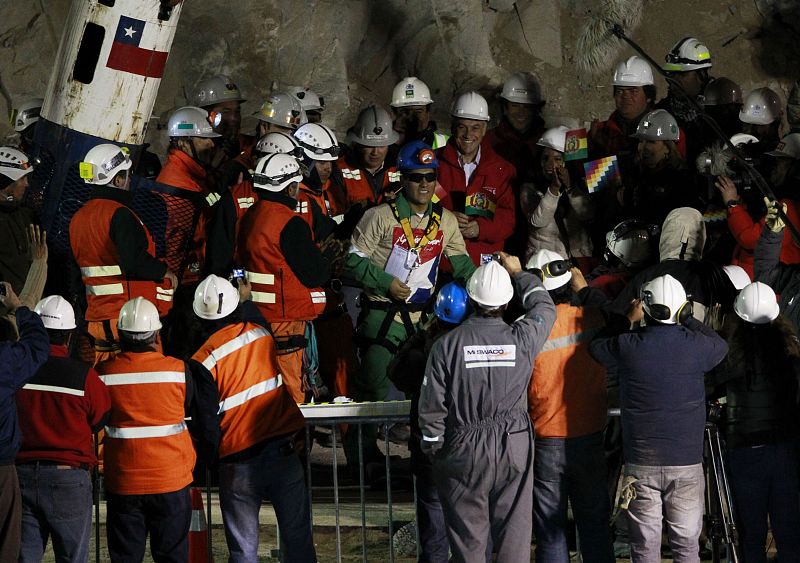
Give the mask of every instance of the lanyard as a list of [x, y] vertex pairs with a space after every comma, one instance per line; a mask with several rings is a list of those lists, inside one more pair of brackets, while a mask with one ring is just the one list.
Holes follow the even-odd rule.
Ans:
[[418, 244], [415, 244], [415, 238], [408, 218], [406, 217], [401, 219], [395, 202], [391, 202], [390, 205], [395, 219], [399, 222], [408, 241], [410, 250], [418, 254], [424, 247], [428, 243], [435, 238], [438, 232], [441, 219], [440, 213], [433, 206], [425, 231]]

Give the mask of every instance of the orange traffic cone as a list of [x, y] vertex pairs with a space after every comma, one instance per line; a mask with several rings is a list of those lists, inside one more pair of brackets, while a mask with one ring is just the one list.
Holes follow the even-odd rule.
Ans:
[[197, 488], [190, 488], [191, 500], [192, 514], [188, 540], [189, 546], [189, 563], [213, 563], [213, 557], [210, 552], [208, 538], [209, 532], [205, 515], [201, 490]]

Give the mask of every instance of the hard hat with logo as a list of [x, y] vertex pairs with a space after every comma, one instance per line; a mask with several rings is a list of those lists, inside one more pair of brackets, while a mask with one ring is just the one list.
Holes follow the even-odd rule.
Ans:
[[186, 106], [176, 110], [170, 117], [168, 121], [168, 133], [169, 137], [189, 137], [212, 138], [221, 136], [212, 129], [221, 123], [221, 115], [214, 112], [210, 115], [209, 112], [202, 108], [191, 106]]
[[108, 143], [104, 143], [96, 146], [89, 150], [83, 161], [79, 163], [79, 175], [87, 184], [96, 185], [108, 185], [117, 173], [131, 168], [132, 164], [126, 148]]
[[739, 293], [734, 302], [734, 310], [741, 319], [752, 324], [766, 324], [774, 320], [779, 315], [780, 309], [775, 293], [771, 287], [761, 282], [753, 282], [742, 289]]
[[220, 74], [201, 80], [195, 87], [193, 98], [193, 104], [202, 108], [213, 106], [220, 103], [231, 101], [235, 101], [242, 102], [246, 101], [242, 96], [241, 91], [229, 76], [223, 74]]
[[33, 164], [26, 154], [16, 148], [8, 147], [0, 147], [0, 174], [14, 182], [34, 171]]
[[[546, 272], [546, 265], [552, 262], [566, 260], [560, 254], [551, 250], [543, 249], [536, 252], [528, 261], [526, 265], [526, 269], [534, 268]], [[545, 274], [543, 284], [546, 290], [550, 291], [561, 287], [569, 283], [572, 277], [571, 271], [567, 271], [560, 275], [552, 277]]]
[[671, 72], [684, 72], [712, 67], [711, 55], [706, 45], [702, 43], [697, 39], [693, 37], [685, 37], [675, 44], [665, 58], [666, 62], [662, 66], [663, 70]]
[[397, 168], [402, 172], [413, 170], [428, 169], [437, 169], [439, 164], [435, 154], [431, 147], [422, 141], [418, 140], [403, 145], [398, 154], [397, 161]]
[[500, 97], [510, 102], [528, 104], [540, 104], [544, 102], [539, 81], [531, 73], [525, 72], [519, 72], [512, 75], [505, 81]]
[[330, 128], [320, 123], [306, 123], [298, 128], [294, 133], [295, 138], [303, 149], [306, 156], [312, 160], [323, 161], [336, 161], [341, 152], [336, 136]]
[[309, 121], [300, 101], [296, 97], [288, 93], [278, 92], [270, 95], [256, 114], [259, 120], [280, 126], [295, 129]]
[[273, 192], [278, 192], [282, 191], [293, 183], [302, 181], [303, 177], [300, 165], [295, 157], [289, 154], [277, 153], [273, 153], [263, 157], [257, 161], [253, 174], [253, 187]]
[[764, 87], [756, 89], [749, 93], [744, 102], [742, 109], [739, 114], [740, 121], [751, 124], [764, 125], [770, 124], [780, 118], [782, 113], [781, 106], [781, 102], [778, 94], [769, 88]]
[[654, 84], [652, 69], [648, 62], [640, 57], [634, 55], [618, 64], [615, 69], [612, 82], [613, 86], [630, 87], [638, 87]]
[[397, 83], [393, 90], [391, 106], [397, 108], [409, 106], [429, 105], [433, 103], [428, 86], [421, 80], [416, 77], [406, 77]]
[[14, 128], [15, 132], [21, 132], [28, 128], [39, 120], [44, 99], [40, 98], [33, 98], [21, 102], [18, 106], [13, 109], [11, 122]]
[[300, 102], [301, 106], [304, 111], [323, 111], [325, 106], [323, 97], [319, 96], [314, 92], [307, 88], [296, 86], [291, 86], [287, 88], [287, 92], [297, 98]]
[[378, 106], [372, 105], [362, 110], [357, 119], [356, 123], [348, 137], [348, 142], [370, 147], [383, 147], [391, 145], [398, 141], [399, 136], [392, 126], [392, 118], [386, 110]]
[[725, 265], [722, 269], [731, 282], [735, 289], [739, 291], [751, 283], [750, 277], [742, 267], [737, 265]]
[[678, 141], [680, 133], [678, 125], [674, 117], [665, 110], [661, 109], [657, 109], [649, 112], [642, 118], [637, 126], [636, 132], [631, 136], [641, 140]]
[[139, 333], [149, 333], [161, 329], [162, 327], [157, 308], [153, 303], [142, 297], [137, 297], [126, 302], [122, 307], [119, 314], [118, 323], [118, 329], [126, 332]]
[[562, 153], [565, 151], [566, 135], [570, 129], [565, 126], [560, 126], [546, 130], [536, 144], [540, 146], [547, 147]]
[[45, 328], [57, 330], [70, 330], [76, 328], [74, 309], [68, 301], [59, 295], [53, 295], [44, 298], [37, 303], [34, 310], [41, 318]]
[[437, 294], [434, 306], [434, 313], [442, 321], [453, 324], [458, 324], [469, 314], [469, 297], [465, 288], [456, 282], [450, 282], [442, 287]]
[[293, 135], [283, 132], [271, 132], [264, 136], [259, 140], [254, 148], [253, 152], [262, 156], [277, 153], [289, 154], [297, 158], [302, 158], [303, 154], [303, 149]]
[[609, 263], [615, 259], [630, 268], [636, 268], [644, 266], [655, 260], [659, 231], [659, 226], [641, 221], [630, 219], [621, 222], [611, 231], [606, 234], [606, 248], [603, 255]]
[[493, 260], [477, 268], [469, 279], [467, 285], [467, 292], [470, 298], [478, 304], [485, 307], [494, 308], [507, 304], [513, 296], [514, 291], [510, 276], [506, 269], [498, 262]]
[[717, 78], [712, 78], [706, 86], [700, 101], [704, 106], [712, 106], [734, 104], [743, 104], [743, 95], [741, 87], [731, 79], [724, 77]]
[[470, 119], [489, 122], [490, 118], [488, 111], [488, 104], [484, 97], [475, 91], [471, 91], [459, 95], [454, 102], [451, 111], [451, 116], [455, 118]]
[[796, 160], [800, 159], [800, 133], [791, 133], [783, 137], [775, 149], [764, 154], [776, 157], [791, 158]]
[[683, 308], [687, 305], [687, 296], [684, 288], [680, 282], [670, 275], [666, 275], [655, 278], [644, 284], [641, 289], [641, 297], [644, 310], [650, 317], [664, 324], [676, 324]]
[[[240, 297], [238, 292], [228, 280], [212, 274], [202, 281], [196, 289], [193, 302], [193, 311], [198, 317], [208, 320], [214, 320], [223, 318], [235, 311], [239, 304]], [[274, 156], [287, 156], [285, 155], [270, 155]]]

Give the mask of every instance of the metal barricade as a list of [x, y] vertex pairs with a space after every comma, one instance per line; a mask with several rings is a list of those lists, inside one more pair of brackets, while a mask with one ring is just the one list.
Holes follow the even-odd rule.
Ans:
[[[332, 461], [336, 542], [336, 562], [342, 561], [339, 486], [337, 459], [338, 454], [335, 427], [341, 424], [357, 427], [359, 488], [361, 521], [362, 561], [367, 562], [365, 475], [363, 432], [363, 424], [376, 424], [409, 423], [411, 401], [405, 401], [302, 404], [300, 408], [306, 420], [306, 456], [307, 484], [313, 524], [313, 511], [312, 478], [310, 453], [311, 447], [311, 426], [330, 426], [332, 435], [333, 461]], [[388, 432], [384, 438], [386, 451], [385, 462], [388, 517], [389, 561], [395, 562], [394, 543], [391, 466], [389, 453], [390, 443]], [[414, 505], [416, 509], [416, 491], [414, 486]], [[417, 553], [419, 550], [419, 542], [417, 542]]]

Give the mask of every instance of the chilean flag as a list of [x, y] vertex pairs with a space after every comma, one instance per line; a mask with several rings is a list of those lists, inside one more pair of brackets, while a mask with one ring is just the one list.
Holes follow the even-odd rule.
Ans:
[[141, 40], [145, 30], [146, 22], [126, 16], [121, 16], [111, 48], [106, 66], [113, 69], [152, 78], [162, 78], [169, 52], [147, 49], [140, 47]]

